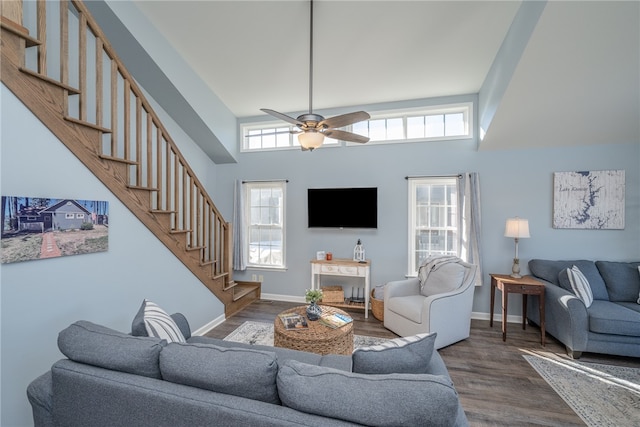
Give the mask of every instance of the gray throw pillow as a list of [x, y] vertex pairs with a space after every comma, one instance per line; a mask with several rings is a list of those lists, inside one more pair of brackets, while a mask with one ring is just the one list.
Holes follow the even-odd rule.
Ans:
[[302, 363], [290, 359], [280, 366], [277, 379], [279, 395], [283, 405], [300, 411], [372, 426], [415, 426], [432, 425], [445, 426], [454, 425], [458, 408], [458, 396], [449, 378], [444, 376], [425, 374], [400, 374], [372, 375], [353, 373]]
[[106, 327], [85, 321], [77, 321], [59, 333], [58, 340], [58, 346], [61, 352], [69, 359], [78, 362], [113, 370], [130, 373], [153, 378], [161, 378], [159, 366], [159, 355], [162, 349], [166, 345], [166, 341], [153, 337], [137, 337], [122, 333]]
[[280, 404], [276, 383], [276, 378], [278, 371], [278, 365], [275, 353], [266, 351], [240, 348], [227, 348], [204, 344], [169, 343], [160, 354], [160, 367], [163, 379], [175, 383], [196, 387], [221, 393], [243, 397], [275, 404]]
[[394, 339], [385, 342], [379, 345], [357, 348], [352, 355], [352, 368], [353, 372], [368, 374], [413, 373], [428, 373], [428, 366], [434, 350], [434, 345], [437, 333], [429, 333]]

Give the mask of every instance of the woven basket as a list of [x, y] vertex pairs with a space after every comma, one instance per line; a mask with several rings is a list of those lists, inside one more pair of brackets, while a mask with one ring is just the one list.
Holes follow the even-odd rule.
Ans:
[[323, 295], [321, 302], [326, 303], [344, 303], [344, 292], [342, 286], [324, 286], [326, 287], [321, 287]]
[[384, 300], [374, 298], [374, 290], [372, 289], [370, 294], [371, 308], [373, 316], [378, 320], [382, 322], [384, 321]]

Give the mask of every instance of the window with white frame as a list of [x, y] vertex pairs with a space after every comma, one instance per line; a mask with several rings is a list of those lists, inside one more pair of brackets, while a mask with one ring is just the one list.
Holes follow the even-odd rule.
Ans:
[[[267, 123], [263, 123], [257, 124], [245, 124], [241, 126], [242, 140], [241, 151], [264, 151], [295, 148], [301, 149], [298, 139], [298, 128], [294, 126], [281, 126], [281, 122], [277, 123], [273, 122]], [[338, 141], [331, 138], [325, 138], [323, 145], [339, 145]]]
[[435, 106], [421, 109], [399, 110], [372, 115], [370, 120], [354, 124], [351, 128], [352, 132], [369, 137], [371, 142], [405, 142], [453, 139], [471, 138], [473, 126], [472, 119], [472, 103], [467, 103], [460, 104]]
[[247, 267], [285, 268], [285, 197], [286, 181], [267, 181], [265, 182], [248, 182], [244, 184], [245, 205], [245, 215], [247, 227], [246, 239], [247, 257]]
[[425, 177], [423, 178], [408, 178], [409, 210], [409, 275], [417, 275], [419, 266], [430, 255], [457, 255], [458, 236], [457, 177]]
[[[473, 105], [470, 101], [466, 103], [439, 105], [418, 108], [398, 109], [383, 112], [371, 113], [371, 117], [368, 121], [359, 122], [340, 129], [369, 137], [371, 143], [389, 143], [465, 139], [473, 137]], [[262, 151], [283, 149], [300, 148], [296, 132], [297, 128], [293, 126], [283, 126], [281, 122], [259, 122], [255, 123], [246, 123], [241, 126], [241, 132], [242, 138], [241, 151]], [[322, 145], [339, 146], [341, 142], [327, 137]]]

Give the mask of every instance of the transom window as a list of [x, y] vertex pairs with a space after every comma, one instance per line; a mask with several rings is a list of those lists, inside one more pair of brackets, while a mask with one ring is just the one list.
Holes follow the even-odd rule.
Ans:
[[248, 250], [247, 267], [285, 268], [285, 223], [284, 219], [285, 205], [285, 181], [270, 181], [268, 182], [249, 182], [244, 184], [245, 205], [245, 215], [247, 228], [245, 248]]
[[[297, 133], [291, 133], [297, 131], [296, 126], [277, 126], [281, 123], [275, 123], [271, 123], [251, 124], [243, 125], [241, 130], [243, 136], [242, 151], [261, 151], [296, 148], [300, 149]], [[336, 146], [340, 144], [337, 140], [330, 138], [325, 138], [323, 145]]]
[[428, 256], [440, 254], [447, 255], [456, 255], [458, 250], [458, 238], [457, 177], [432, 177], [430, 178], [409, 178], [409, 271], [409, 275], [417, 275], [419, 267]]
[[[341, 129], [368, 137], [372, 143], [389, 143], [465, 139], [473, 137], [473, 103], [468, 103], [441, 105], [428, 107], [407, 109], [400, 109], [383, 112], [371, 113], [371, 117], [368, 121], [360, 122]], [[282, 122], [245, 123], [241, 127], [242, 142], [240, 151], [261, 151], [283, 149], [300, 148], [297, 135], [290, 132], [298, 130], [295, 126], [282, 126]], [[340, 146], [341, 142], [327, 137], [322, 146]], [[365, 144], [348, 143], [349, 145], [366, 146]]]
[[369, 137], [371, 142], [410, 142], [420, 140], [434, 140], [472, 138], [472, 103], [441, 106], [426, 109], [397, 111], [373, 115], [370, 120], [354, 124], [351, 131]]

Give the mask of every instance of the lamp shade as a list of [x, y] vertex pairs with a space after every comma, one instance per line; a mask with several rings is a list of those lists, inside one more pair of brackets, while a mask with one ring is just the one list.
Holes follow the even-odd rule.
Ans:
[[324, 138], [323, 134], [314, 130], [309, 130], [298, 135], [298, 139], [300, 144], [303, 148], [312, 150], [321, 146], [323, 142]]
[[528, 220], [517, 217], [507, 219], [505, 228], [505, 232], [504, 236], [512, 238], [528, 238], [530, 237]]

